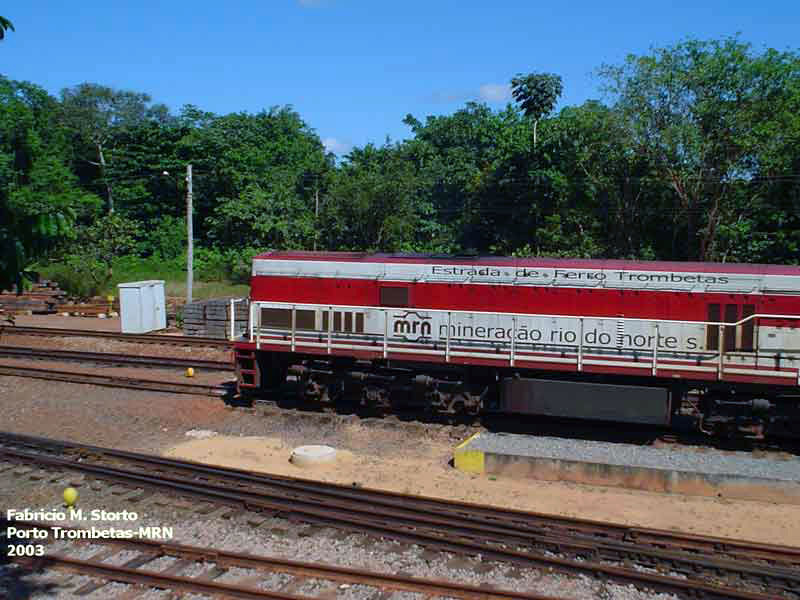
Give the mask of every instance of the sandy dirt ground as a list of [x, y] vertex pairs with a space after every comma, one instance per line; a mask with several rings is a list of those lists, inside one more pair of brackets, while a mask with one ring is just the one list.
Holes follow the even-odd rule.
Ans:
[[[52, 437], [145, 452], [162, 453], [215, 464], [338, 482], [471, 502], [646, 527], [685, 531], [754, 541], [800, 546], [800, 506], [670, 495], [567, 483], [509, 479], [463, 474], [450, 466], [453, 447], [470, 433], [439, 426], [366, 420], [355, 417], [275, 410], [273, 414], [252, 414], [246, 410], [226, 408], [219, 399], [124, 390], [0, 376], [0, 430]], [[288, 460], [292, 447], [315, 443], [330, 444], [347, 452], [335, 466], [308, 470], [295, 467]], [[226, 435], [194, 440], [185, 434], [206, 428]]]
[[[70, 329], [79, 329], [91, 331], [104, 331], [121, 333], [121, 322], [120, 317], [108, 317], [104, 318], [64, 315], [59, 313], [51, 315], [15, 315], [14, 320], [16, 325], [25, 326]], [[182, 331], [174, 326], [168, 326], [166, 329], [154, 332], [153, 334], [182, 335]], [[14, 327], [9, 325], [7, 331]]]
[[[277, 438], [215, 436], [187, 441], [167, 450], [166, 455], [220, 465], [346, 484], [357, 483], [361, 486], [531, 511], [656, 528], [800, 546], [800, 506], [678, 496], [565, 483], [497, 478], [465, 474], [449, 466], [452, 445], [433, 442], [426, 443], [424, 454], [405, 458], [402, 444], [391, 456], [378, 456], [345, 450], [335, 463], [310, 468], [299, 468], [288, 462], [292, 447]], [[374, 435], [378, 432], [352, 431], [352, 437]], [[308, 444], [320, 441], [309, 439]]]
[[103, 331], [120, 332], [120, 317], [108, 318], [85, 317], [71, 316], [64, 316], [60, 314], [54, 315], [15, 315], [14, 320], [16, 325], [68, 329], [80, 329], [94, 331]]

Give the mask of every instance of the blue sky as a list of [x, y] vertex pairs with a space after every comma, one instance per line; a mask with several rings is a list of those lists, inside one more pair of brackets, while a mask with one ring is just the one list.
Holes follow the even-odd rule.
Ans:
[[34, 82], [56, 95], [62, 88], [86, 81], [148, 93], [176, 111], [187, 102], [217, 113], [258, 110], [284, 104], [291, 104], [334, 152], [345, 153], [354, 145], [407, 138], [409, 130], [401, 121], [408, 112], [421, 119], [427, 115], [452, 113], [469, 100], [480, 100], [500, 109], [508, 100], [508, 81], [518, 72], [545, 71], [559, 73], [565, 81], [561, 106], [600, 96], [594, 70], [603, 63], [618, 63], [629, 53], [640, 53], [690, 37], [711, 39], [739, 33], [757, 48], [797, 49], [800, 44], [800, 2], [779, 1], [607, 2], [568, 2], [440, 0], [278, 0], [211, 2], [84, 0], [78, 2], [15, 0], [3, 2], [0, 12], [17, 27], [0, 45], [0, 74]]

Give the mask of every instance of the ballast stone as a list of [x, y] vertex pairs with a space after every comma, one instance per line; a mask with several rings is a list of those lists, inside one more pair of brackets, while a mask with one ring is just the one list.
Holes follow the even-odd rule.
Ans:
[[336, 449], [330, 446], [324, 445], [309, 445], [297, 447], [293, 451], [289, 461], [296, 466], [303, 468], [311, 467], [332, 462], [336, 460]]

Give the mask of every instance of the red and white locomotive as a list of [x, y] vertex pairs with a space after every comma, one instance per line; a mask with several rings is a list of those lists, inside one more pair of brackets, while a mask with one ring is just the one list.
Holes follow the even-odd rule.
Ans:
[[600, 260], [569, 260], [318, 252], [271, 252], [253, 258], [248, 330], [234, 345], [239, 386], [242, 394], [292, 384], [303, 396], [331, 402], [347, 400], [385, 409], [400, 404], [448, 412], [494, 411], [667, 425], [679, 416], [693, 418], [704, 431], [739, 431], [754, 435], [800, 435], [800, 268], [788, 266]]

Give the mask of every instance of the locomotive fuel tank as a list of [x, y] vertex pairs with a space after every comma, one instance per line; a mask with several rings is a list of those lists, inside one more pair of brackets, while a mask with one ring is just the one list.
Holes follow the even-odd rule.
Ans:
[[670, 391], [665, 388], [633, 385], [620, 385], [600, 383], [590, 383], [533, 378], [518, 378], [510, 377], [501, 380], [500, 407], [501, 412], [530, 414], [557, 417], [588, 419], [655, 425], [668, 425], [670, 421]]

